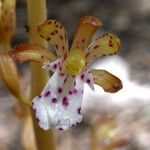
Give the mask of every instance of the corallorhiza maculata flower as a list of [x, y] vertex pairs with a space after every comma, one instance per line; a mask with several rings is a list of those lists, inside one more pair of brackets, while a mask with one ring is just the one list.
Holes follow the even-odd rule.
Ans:
[[81, 18], [77, 26], [76, 33], [71, 47], [69, 51], [68, 40], [64, 28], [60, 23], [55, 20], [50, 19], [38, 26], [38, 33], [40, 37], [46, 40], [55, 48], [57, 56], [55, 56], [52, 52], [41, 46], [36, 44], [31, 43], [27, 44], [22, 44], [13, 49], [10, 53], [12, 57], [20, 62], [29, 61], [34, 61], [43, 62], [43, 69], [54, 72], [52, 76], [48, 81], [46, 85], [40, 95], [34, 98], [32, 102], [32, 106], [35, 111], [37, 120], [38, 120], [40, 127], [47, 131], [50, 128], [60, 130], [65, 130], [76, 125], [81, 122], [82, 118], [81, 110], [82, 106], [82, 101], [84, 89], [84, 83], [88, 84], [91, 89], [94, 90], [94, 83], [99, 85], [107, 92], [113, 93], [116, 92], [122, 88], [121, 80], [116, 77], [110, 73], [104, 70], [90, 69], [90, 63], [97, 58], [109, 55], [115, 54], [119, 51], [120, 47], [120, 41], [115, 34], [109, 33], [103, 35], [97, 38], [89, 45], [91, 39], [97, 28], [102, 25], [100, 21], [95, 17], [91, 16], [86, 16]]

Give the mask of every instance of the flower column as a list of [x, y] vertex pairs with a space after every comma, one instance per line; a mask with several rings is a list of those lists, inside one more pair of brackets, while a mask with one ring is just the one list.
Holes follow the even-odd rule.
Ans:
[[[47, 43], [43, 40], [41, 39], [37, 33], [37, 25], [46, 20], [47, 15], [45, 14], [47, 13], [46, 6], [46, 1], [44, 0], [27, 0], [28, 21], [29, 27], [29, 42], [37, 43], [38, 44], [42, 46], [47, 47]], [[42, 64], [41, 64], [33, 62], [31, 64], [31, 70], [32, 88], [31, 90], [32, 94], [32, 98], [33, 98], [37, 95], [39, 95], [44, 86], [47, 81], [48, 73], [45, 71], [41, 69]], [[33, 121], [37, 146], [39, 150], [46, 150], [48, 149], [55, 150], [55, 137], [53, 131], [49, 130], [50, 131], [44, 131], [40, 128], [35, 120], [34, 116], [33, 119]]]

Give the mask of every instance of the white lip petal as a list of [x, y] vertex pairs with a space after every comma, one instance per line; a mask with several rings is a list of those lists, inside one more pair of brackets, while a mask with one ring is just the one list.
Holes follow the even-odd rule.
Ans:
[[83, 91], [84, 83], [79, 80], [81, 79], [75, 78], [70, 78], [66, 75], [68, 74], [62, 74], [58, 69], [49, 80], [42, 92], [40, 96], [34, 98], [33, 103], [33, 109], [34, 109], [36, 113], [36, 117], [39, 122], [40, 127], [44, 129], [44, 130], [48, 130], [50, 128], [60, 130], [66, 130], [71, 127], [76, 125], [77, 124], [82, 120], [81, 109], [83, 95]]
[[83, 70], [83, 72], [80, 76], [80, 80], [85, 83], [89, 85], [89, 86], [94, 92], [94, 88], [93, 75], [91, 74], [91, 70], [87, 68], [84, 72]]

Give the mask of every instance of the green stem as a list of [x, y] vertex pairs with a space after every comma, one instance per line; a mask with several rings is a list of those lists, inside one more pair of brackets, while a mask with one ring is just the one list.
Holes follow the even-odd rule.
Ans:
[[[35, 43], [36, 43], [42, 46], [47, 47], [47, 43], [38, 36], [37, 31], [37, 25], [41, 23], [45, 20], [46, 20], [47, 15], [45, 14], [47, 13], [46, 6], [46, 1], [44, 0], [27, 0], [28, 21], [29, 27], [29, 41]], [[55, 150], [56, 148], [55, 139], [55, 135], [53, 131], [52, 130], [46, 131], [40, 128], [34, 116], [36, 115], [32, 113], [33, 115], [33, 123], [34, 127], [35, 135], [37, 146], [39, 150]], [[31, 71], [32, 89], [32, 98], [33, 98], [41, 93], [42, 90], [47, 81], [48, 77], [48, 73], [45, 71], [41, 70], [42, 64], [36, 63], [31, 63]]]

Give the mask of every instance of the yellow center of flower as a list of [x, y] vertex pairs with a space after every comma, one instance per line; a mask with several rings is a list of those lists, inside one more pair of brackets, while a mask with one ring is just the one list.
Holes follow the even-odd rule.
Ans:
[[63, 64], [63, 70], [69, 74], [71, 75], [75, 75], [80, 74], [85, 66], [85, 56], [82, 50], [78, 49], [75, 49], [71, 51], [67, 57]]

